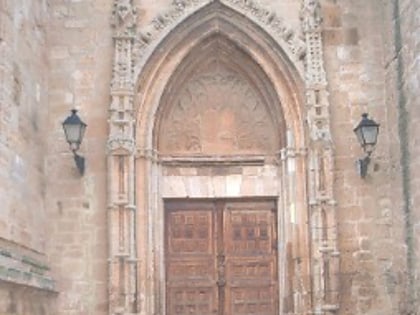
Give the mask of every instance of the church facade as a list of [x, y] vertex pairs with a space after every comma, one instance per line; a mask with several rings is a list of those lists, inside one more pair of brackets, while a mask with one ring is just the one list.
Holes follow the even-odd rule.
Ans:
[[[419, 95], [420, 51], [420, 4], [413, 0], [283, 0], [1, 0], [0, 5], [0, 257], [0, 315], [233, 314], [301, 315], [418, 314], [420, 287], [418, 254], [420, 183], [417, 179], [420, 113], [415, 103]], [[87, 125], [83, 140], [70, 149], [61, 125], [73, 108]], [[353, 131], [366, 112], [365, 121], [379, 123], [378, 142], [363, 148]]]

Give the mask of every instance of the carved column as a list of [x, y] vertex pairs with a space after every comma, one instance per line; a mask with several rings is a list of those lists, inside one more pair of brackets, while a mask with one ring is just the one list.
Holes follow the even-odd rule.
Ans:
[[338, 309], [339, 252], [337, 246], [337, 232], [336, 205], [333, 188], [334, 162], [333, 146], [331, 142], [329, 101], [327, 80], [323, 60], [322, 33], [321, 34], [322, 22], [319, 0], [303, 0], [300, 17], [307, 48], [305, 61], [306, 105], [307, 119], [309, 127], [310, 139], [308, 158], [309, 172], [308, 176], [309, 182], [308, 190], [311, 237], [311, 271], [313, 279], [312, 289], [313, 293], [313, 313], [318, 314], [335, 313]]
[[134, 130], [134, 121], [135, 123], [133, 104], [134, 86], [132, 52], [133, 41], [135, 37], [136, 19], [136, 13], [131, 0], [115, 0], [112, 21], [114, 29], [114, 50], [113, 73], [111, 87], [111, 100], [109, 112], [108, 164], [108, 209], [109, 253], [109, 314], [120, 314], [135, 313], [137, 308], [136, 293], [136, 279], [137, 261], [135, 231], [135, 215], [134, 158], [135, 149]]

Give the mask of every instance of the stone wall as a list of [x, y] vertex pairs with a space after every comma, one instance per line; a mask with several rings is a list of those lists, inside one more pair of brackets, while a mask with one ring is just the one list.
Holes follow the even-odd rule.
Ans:
[[34, 290], [27, 287], [18, 286], [13, 284], [0, 281], [0, 314], [5, 315], [56, 315], [57, 313], [54, 302], [56, 295], [53, 293], [49, 293], [42, 290]]
[[45, 203], [46, 186], [44, 174], [44, 154], [46, 150], [45, 136], [47, 128], [46, 124], [48, 115], [48, 61], [46, 48], [47, 42], [45, 25], [48, 18], [48, 9], [46, 1], [6, 0], [0, 2], [0, 206], [0, 314], [17, 314], [21, 315], [38, 314], [54, 314], [52, 306], [54, 282], [51, 276], [48, 259], [46, 255], [48, 238], [46, 228], [48, 224]]
[[[39, 315], [106, 314], [108, 306], [107, 277], [108, 242], [107, 237], [107, 184], [106, 147], [113, 52], [111, 20], [113, 1], [107, 0], [12, 0], [0, 0], [0, 205], [0, 314]], [[420, 213], [416, 206], [420, 201], [420, 182], [417, 178], [420, 115], [417, 102], [419, 98], [419, 23], [420, 9], [417, 1], [401, 0], [385, 1], [377, 0], [323, 0], [324, 35], [324, 56], [329, 86], [333, 137], [336, 158], [334, 187], [337, 204], [339, 247], [341, 252], [340, 287], [340, 315], [384, 314], [415, 314], [419, 292], [418, 273], [420, 262], [417, 258]], [[379, 141], [366, 178], [361, 180], [355, 169], [355, 160], [363, 154], [352, 131], [364, 111], [381, 124]], [[86, 157], [86, 174], [80, 177], [60, 125], [73, 108], [78, 109], [80, 117], [89, 125], [80, 153]], [[277, 1], [261, 0], [261, 4], [274, 11], [299, 33], [299, 0]], [[149, 25], [153, 18], [170, 6], [171, 0], [135, 0], [140, 28]], [[171, 175], [161, 179], [166, 183], [167, 196], [180, 187], [176, 182], [179, 170], [173, 168]], [[270, 189], [270, 180], [260, 177], [264, 183], [259, 188], [243, 186], [243, 190]], [[206, 179], [203, 175], [201, 184], [204, 188]]]
[[[47, 202], [49, 218], [54, 224], [50, 226], [50, 252], [53, 271], [57, 282], [59, 314], [105, 314], [107, 309], [107, 250], [106, 217], [107, 213], [106, 196], [106, 172], [105, 163], [107, 128], [107, 112], [112, 59], [112, 38], [110, 22], [112, 1], [71, 1], [49, 0], [50, 17], [48, 24], [48, 35], [50, 68], [48, 72], [50, 83], [48, 94], [49, 100], [49, 121], [48, 153], [46, 157], [47, 191]], [[88, 126], [86, 134], [79, 153], [86, 157], [86, 169], [84, 177], [79, 174], [61, 128], [61, 122], [69, 115], [72, 108], [78, 109], [80, 117]]]
[[0, 134], [0, 202], [3, 211], [0, 212], [0, 238], [6, 239], [41, 252], [45, 252], [45, 231], [39, 227], [45, 225], [45, 209], [44, 200], [45, 190], [43, 156], [45, 149], [44, 135], [46, 130], [46, 123], [48, 111], [48, 100], [47, 96], [48, 82], [48, 62], [45, 49], [46, 43], [45, 22], [48, 17], [46, 1], [4, 1], [0, 2]]
[[[389, 57], [388, 45], [393, 42], [389, 37], [392, 30], [389, 7], [385, 6], [382, 1], [325, 1], [324, 9], [325, 29], [324, 33], [327, 69], [329, 78], [334, 141], [336, 149], [336, 185], [341, 257], [341, 307], [340, 314], [400, 314], [404, 311], [406, 282], [405, 275], [406, 267], [403, 218], [403, 208], [401, 182], [400, 149], [398, 143], [398, 122], [397, 107], [392, 96], [396, 87], [388, 87], [385, 78]], [[368, 175], [364, 180], [356, 174], [355, 160], [364, 155], [352, 131], [364, 112], [369, 113], [371, 117], [381, 124], [378, 144], [373, 156]]]
[[406, 254], [408, 283], [407, 287], [407, 304], [405, 310], [406, 314], [417, 314], [420, 307], [419, 299], [420, 295], [419, 275], [420, 265], [419, 257], [420, 215], [419, 208], [415, 206], [420, 202], [420, 185], [418, 179], [418, 168], [420, 164], [419, 155], [419, 126], [420, 113], [418, 104], [420, 81], [419, 77], [420, 69], [420, 22], [419, 18], [420, 10], [420, 3], [416, 1], [396, 0], [392, 2], [392, 24], [394, 28], [393, 36], [394, 40], [394, 48], [390, 57], [388, 76], [394, 76], [393, 84], [397, 91], [395, 98], [398, 109], [400, 145], [402, 156], [401, 161], [403, 198], [404, 202], [403, 209], [403, 218]]
[[[418, 142], [417, 121], [419, 115], [415, 101], [418, 97], [418, 41], [418, 15], [419, 5], [414, 1], [351, 1], [324, 1], [326, 57], [330, 82], [333, 120], [336, 124], [337, 186], [339, 209], [339, 229], [341, 237], [342, 261], [342, 314], [372, 314], [380, 310], [384, 314], [415, 314], [418, 307], [418, 271], [416, 233], [418, 212], [415, 207], [418, 188], [416, 174]], [[373, 157], [374, 161], [368, 177], [364, 180], [358, 179], [352, 169], [353, 160], [361, 151], [353, 135], [349, 132], [359, 119], [358, 114], [367, 112], [382, 125], [377, 149]]]

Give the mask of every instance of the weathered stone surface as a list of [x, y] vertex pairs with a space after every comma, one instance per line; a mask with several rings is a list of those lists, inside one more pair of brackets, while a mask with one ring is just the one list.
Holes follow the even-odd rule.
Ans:
[[57, 309], [55, 305], [56, 293], [50, 293], [35, 289], [34, 288], [22, 287], [12, 283], [6, 282], [0, 280], [0, 314], [9, 315], [19, 314], [20, 315], [52, 315], [57, 314]]
[[167, 109], [165, 123], [161, 126], [158, 149], [162, 154], [181, 155], [208, 154], [221, 155], [260, 154], [267, 152], [275, 152], [280, 149], [276, 143], [274, 124], [267, 110], [268, 106], [249, 81], [238, 74], [225, 68], [222, 60], [215, 59], [207, 61], [206, 68], [193, 74], [176, 99], [171, 99], [174, 103], [172, 108]]
[[[327, 315], [415, 314], [420, 307], [419, 261], [420, 217], [419, 142], [420, 5], [414, 0], [321, 0], [290, 0], [284, 1], [256, 0], [186, 1], [156, 0], [72, 0], [3, 0], [0, 7], [0, 314], [37, 315], [85, 315], [162, 313], [164, 284], [163, 198], [243, 198], [266, 197], [278, 199], [280, 239], [278, 246], [288, 252], [280, 255], [280, 276], [287, 287], [280, 289], [282, 310], [295, 314], [314, 312]], [[363, 154], [352, 131], [364, 111], [381, 124], [378, 144], [365, 179], [358, 177], [353, 162]], [[72, 107], [89, 126], [80, 151], [86, 158], [87, 168], [84, 177], [79, 175], [60, 126]], [[204, 11], [221, 19], [221, 11], [235, 17], [238, 25], [218, 24], [214, 42], [205, 37], [193, 48], [180, 34], [206, 34], [206, 28], [189, 29], [189, 23], [198, 15], [205, 21]], [[154, 85], [165, 91], [152, 99], [147, 85]], [[152, 112], [161, 103], [167, 105], [166, 110]], [[261, 40], [257, 46], [250, 38]], [[153, 64], [157, 60], [168, 67]]]

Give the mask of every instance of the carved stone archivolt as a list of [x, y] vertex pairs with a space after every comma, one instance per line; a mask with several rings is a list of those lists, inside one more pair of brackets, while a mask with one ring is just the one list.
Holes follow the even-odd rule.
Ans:
[[297, 32], [280, 17], [276, 13], [265, 7], [261, 6], [259, 2], [255, 0], [173, 0], [171, 7], [153, 19], [152, 23], [141, 30], [137, 33], [133, 51], [134, 55], [136, 74], [139, 74], [144, 63], [149, 55], [154, 51], [157, 46], [170, 30], [191, 15], [208, 5], [223, 6], [241, 14], [245, 16], [254, 23], [265, 30], [274, 38], [281, 43], [286, 53], [298, 64], [303, 58], [306, 52], [305, 41], [301, 39], [300, 32]]
[[252, 85], [239, 74], [222, 67], [216, 67], [204, 73], [200, 72], [190, 78], [181, 89], [173, 104], [166, 113], [165, 123], [161, 126], [159, 140], [159, 151], [163, 154], [219, 154], [217, 155], [264, 154], [280, 150], [275, 139], [276, 132], [272, 121], [267, 111], [267, 105]]

